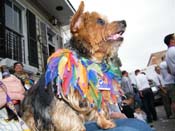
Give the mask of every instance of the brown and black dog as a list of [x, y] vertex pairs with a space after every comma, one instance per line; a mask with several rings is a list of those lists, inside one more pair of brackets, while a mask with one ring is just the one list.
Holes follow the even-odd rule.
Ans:
[[[64, 95], [62, 88], [62, 82], [59, 86], [60, 90], [60, 95], [57, 95], [58, 85], [56, 84], [55, 80], [51, 81], [49, 84], [45, 84], [47, 80], [43, 75], [38, 82], [29, 92], [24, 101], [23, 106], [23, 118], [24, 120], [32, 130], [49, 131], [85, 131], [84, 121], [95, 120], [98, 126], [103, 129], [107, 129], [115, 127], [115, 125], [110, 119], [108, 114], [108, 110], [105, 104], [101, 104], [101, 111], [99, 112], [96, 106], [91, 107], [88, 99], [84, 99], [80, 93], [76, 90], [70, 89], [68, 94]], [[126, 21], [114, 21], [110, 23], [102, 16], [96, 12], [88, 13], [90, 12], [84, 12], [84, 2], [81, 2], [79, 8], [75, 14], [72, 18], [70, 22], [70, 29], [72, 36], [70, 43], [71, 48], [81, 57], [88, 59], [96, 63], [102, 63], [103, 61], [107, 61], [114, 56], [123, 40], [122, 35], [124, 33], [126, 26]], [[87, 86], [90, 88], [91, 84]]]

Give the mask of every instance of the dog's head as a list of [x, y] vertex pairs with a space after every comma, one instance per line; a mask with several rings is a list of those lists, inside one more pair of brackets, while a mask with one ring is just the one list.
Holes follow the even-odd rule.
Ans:
[[79, 8], [73, 17], [72, 17], [70, 25], [70, 29], [73, 37], [76, 40], [76, 44], [74, 45], [78, 51], [83, 54], [83, 53], [91, 59], [97, 62], [101, 62], [105, 59], [107, 59], [107, 60], [112, 57], [116, 53], [117, 53], [118, 48], [123, 40], [122, 34], [124, 33], [126, 27], [126, 23], [124, 20], [120, 21], [118, 21], [108, 22], [107, 19], [96, 12], [88, 13], [90, 12], [84, 12], [84, 4], [82, 1], [79, 7]]

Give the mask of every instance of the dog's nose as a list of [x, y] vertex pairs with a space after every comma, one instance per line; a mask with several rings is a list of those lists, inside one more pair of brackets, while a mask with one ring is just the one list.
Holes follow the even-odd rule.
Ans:
[[120, 23], [122, 26], [123, 27], [125, 28], [127, 25], [125, 20], [121, 20]]

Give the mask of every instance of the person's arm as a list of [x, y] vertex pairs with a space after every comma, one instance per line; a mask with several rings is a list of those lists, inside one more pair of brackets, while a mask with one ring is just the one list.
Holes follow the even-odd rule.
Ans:
[[111, 112], [110, 117], [112, 119], [120, 119], [127, 118], [125, 114], [120, 112]]
[[116, 119], [127, 118], [125, 114], [121, 113], [120, 109], [119, 108], [118, 103], [114, 104], [108, 106], [109, 110], [110, 118], [112, 119]]
[[127, 91], [127, 82], [125, 78], [123, 77], [121, 82], [121, 86], [125, 94]]
[[[7, 93], [10, 97], [12, 100], [22, 100], [24, 97], [24, 92], [25, 92], [24, 88], [21, 83], [20, 80], [15, 77], [16, 76], [11, 75], [11, 76], [6, 78], [0, 81], [5, 85], [5, 87], [8, 89], [5, 89]], [[7, 97], [5, 92], [2, 88], [1, 86], [0, 89], [0, 108], [4, 106], [6, 103], [6, 97]]]
[[5, 92], [2, 92], [1, 90], [0, 95], [0, 108], [3, 107], [6, 103], [6, 96]]
[[166, 56], [166, 60], [168, 68], [169, 73], [173, 75], [174, 77], [175, 75], [175, 47], [172, 47], [168, 49]]
[[160, 84], [160, 90], [165, 94], [168, 92], [163, 88], [165, 87], [163, 81], [163, 79], [159, 76], [157, 76], [158, 80]]
[[136, 85], [139, 92], [140, 97], [143, 97], [142, 91], [140, 91], [141, 85], [139, 80], [138, 79], [136, 75]]

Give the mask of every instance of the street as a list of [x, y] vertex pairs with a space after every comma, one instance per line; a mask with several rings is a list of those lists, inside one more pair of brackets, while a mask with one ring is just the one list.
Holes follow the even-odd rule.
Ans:
[[158, 117], [158, 120], [154, 122], [153, 122], [152, 126], [153, 125], [156, 130], [157, 131], [175, 131], [175, 119], [167, 119], [166, 116], [164, 109], [165, 108], [161, 105], [162, 106], [157, 106], [156, 109]]

